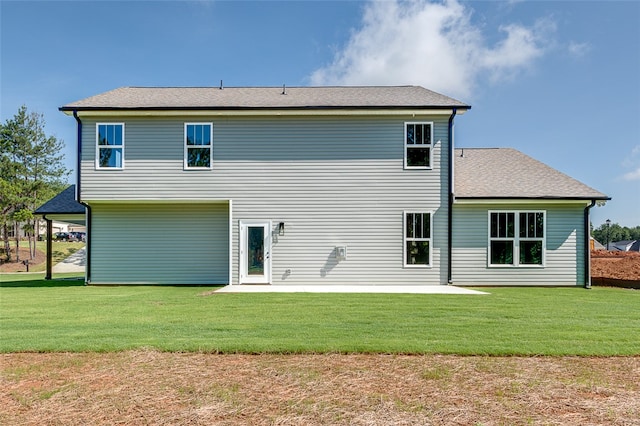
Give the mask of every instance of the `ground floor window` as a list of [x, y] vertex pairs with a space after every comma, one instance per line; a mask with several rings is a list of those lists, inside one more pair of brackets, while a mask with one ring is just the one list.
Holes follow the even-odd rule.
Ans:
[[404, 212], [404, 266], [420, 266], [425, 267], [431, 265], [432, 243], [431, 245], [432, 227], [432, 216], [431, 212]]
[[545, 234], [546, 217], [544, 211], [490, 211], [489, 216], [489, 244], [488, 248], [489, 266], [544, 266]]

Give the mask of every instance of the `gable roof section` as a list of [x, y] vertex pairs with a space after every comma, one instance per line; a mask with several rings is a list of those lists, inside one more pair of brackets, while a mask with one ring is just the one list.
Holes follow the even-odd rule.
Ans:
[[547, 165], [528, 156], [517, 150], [510, 148], [466, 148], [455, 150], [454, 171], [455, 197], [462, 199], [547, 199], [606, 200], [610, 198], [606, 195]]
[[48, 201], [35, 210], [34, 214], [46, 215], [49, 214], [65, 214], [63, 215], [72, 214], [85, 214], [85, 207], [76, 201], [75, 196], [75, 185], [70, 185], [70, 186]]
[[231, 87], [227, 88], [205, 87], [123, 87], [65, 105], [60, 107], [61, 111], [150, 110], [218, 110], [241, 109], [352, 109], [391, 108], [434, 109], [453, 109], [468, 110], [470, 106], [451, 98], [418, 86], [378, 86], [358, 87], [286, 87]]

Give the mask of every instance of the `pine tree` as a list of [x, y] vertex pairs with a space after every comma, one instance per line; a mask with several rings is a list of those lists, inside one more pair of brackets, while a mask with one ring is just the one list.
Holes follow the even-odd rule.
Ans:
[[33, 231], [28, 233], [30, 245], [30, 258], [35, 256], [35, 240], [39, 226], [38, 220], [31, 215], [26, 214], [25, 211], [32, 212], [41, 204], [63, 189], [69, 173], [63, 163], [63, 142], [52, 136], [47, 136], [44, 131], [45, 120], [41, 114], [28, 111], [26, 106], [22, 106], [13, 118], [6, 121], [2, 126], [0, 134], [0, 222], [6, 257], [10, 259], [8, 227], [14, 225], [16, 233], [16, 251], [19, 247], [19, 231], [21, 227]]

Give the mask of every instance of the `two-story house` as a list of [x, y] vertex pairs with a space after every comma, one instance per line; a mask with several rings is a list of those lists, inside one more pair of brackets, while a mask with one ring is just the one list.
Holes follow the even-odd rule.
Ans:
[[453, 149], [454, 119], [469, 110], [469, 105], [417, 86], [401, 87], [121, 88], [65, 105], [59, 109], [76, 118], [78, 133], [78, 167], [77, 198], [88, 208], [88, 249], [87, 282], [95, 284], [319, 284], [415, 285], [464, 284], [517, 284], [588, 285], [588, 208], [607, 196], [512, 149]]

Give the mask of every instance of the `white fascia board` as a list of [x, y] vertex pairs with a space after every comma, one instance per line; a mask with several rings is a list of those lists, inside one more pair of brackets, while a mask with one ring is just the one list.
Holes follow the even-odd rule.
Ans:
[[578, 204], [589, 205], [592, 200], [582, 199], [542, 199], [538, 198], [534, 199], [526, 198], [511, 198], [489, 199], [464, 199], [454, 198], [454, 204], [465, 205], [501, 205], [524, 204], [540, 205], [545, 204], [545, 205], [552, 204], [558, 205], [565, 204]]
[[[232, 110], [203, 110], [199, 109], [191, 110], [184, 109], [176, 110], [103, 110], [77, 111], [78, 117], [174, 117], [178, 116], [193, 117], [201, 116], [212, 117], [244, 116], [248, 117], [253, 116], [290, 117], [303, 116], [406, 116], [415, 117], [439, 115], [448, 116], [452, 115], [453, 109], [387, 109], [382, 108], [378, 109], [266, 109], [262, 110], [250, 109], [246, 110], [240, 109]], [[456, 115], [462, 115], [465, 110], [460, 108]], [[63, 111], [68, 115], [73, 115], [73, 111]]]
[[136, 199], [83, 199], [83, 203], [91, 205], [103, 204], [182, 204], [186, 203], [191, 204], [209, 204], [228, 203], [230, 199], [209, 199], [165, 198], [160, 199], [158, 198], [148, 198], [142, 199], [138, 198]]

